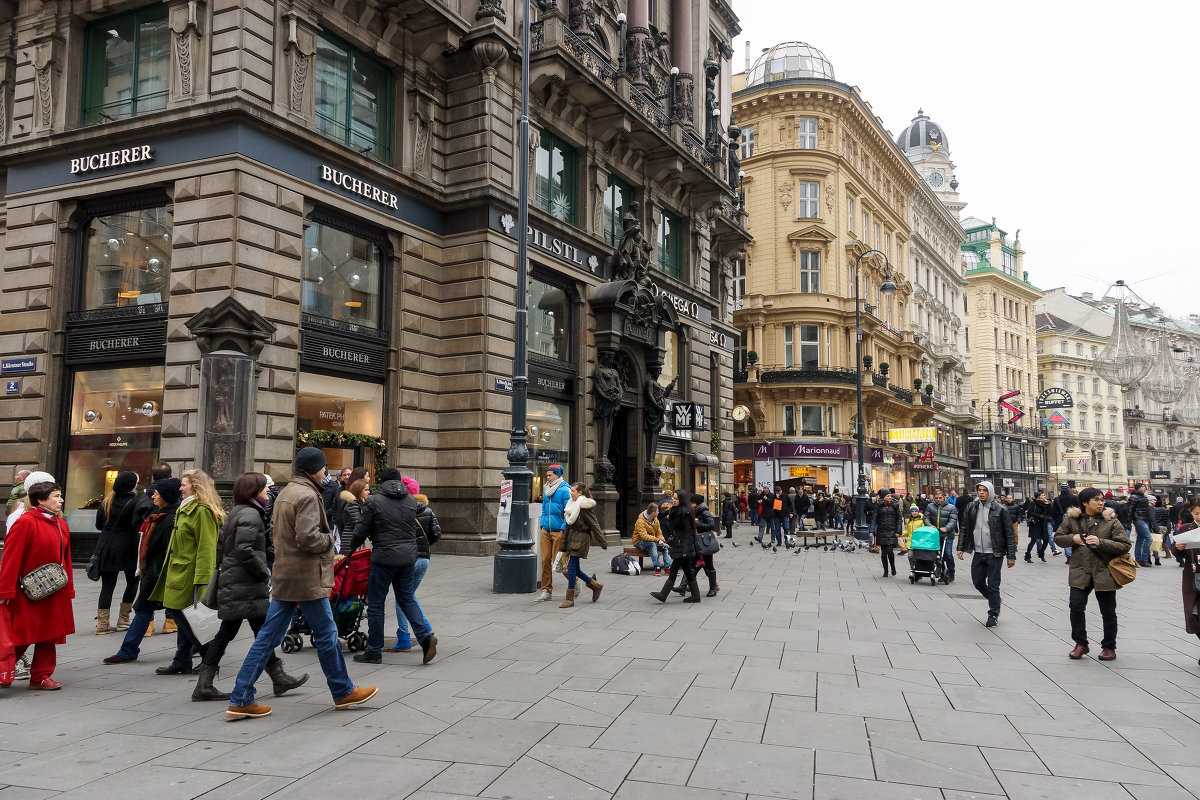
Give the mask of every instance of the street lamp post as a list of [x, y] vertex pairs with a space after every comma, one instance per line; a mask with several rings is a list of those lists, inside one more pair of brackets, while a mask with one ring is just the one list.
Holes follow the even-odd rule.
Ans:
[[519, 144], [516, 296], [513, 373], [512, 428], [507, 456], [509, 465], [502, 475], [513, 483], [512, 503], [507, 540], [499, 543], [500, 548], [494, 558], [493, 591], [501, 593], [533, 593], [537, 587], [537, 558], [529, 525], [529, 503], [531, 498], [533, 473], [527, 466], [529, 455], [527, 444], [527, 276], [528, 272], [527, 243], [529, 192], [529, 107], [531, 3], [525, 3], [522, 26], [521, 67], [521, 97], [519, 131]]
[[[897, 288], [890, 275], [890, 264], [886, 254], [876, 249], [870, 249], [856, 256], [854, 273], [855, 289], [856, 362], [855, 368], [856, 380], [857, 422], [856, 426], [858, 471], [857, 488], [855, 503], [855, 537], [859, 540], [867, 540], [869, 536], [865, 516], [865, 511], [867, 500], [867, 481], [864, 462], [863, 380], [862, 375], [862, 343], [863, 333], [861, 321], [860, 282], [860, 264], [864, 257], [874, 254], [882, 256], [885, 264], [885, 278], [879, 289], [880, 293], [889, 298]], [[849, 246], [859, 245], [857, 241], [851, 240]]]

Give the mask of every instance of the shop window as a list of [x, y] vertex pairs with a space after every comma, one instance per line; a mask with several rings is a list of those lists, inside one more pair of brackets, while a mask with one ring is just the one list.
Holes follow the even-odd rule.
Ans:
[[528, 401], [527, 420], [527, 448], [529, 452], [529, 460], [526, 465], [533, 473], [532, 502], [542, 502], [546, 469], [552, 464], [563, 464], [567, 480], [571, 480], [570, 457], [571, 405], [531, 397]]
[[623, 233], [623, 218], [630, 204], [635, 198], [634, 189], [624, 181], [614, 175], [610, 175], [607, 189], [604, 195], [603, 221], [604, 239], [609, 246], [616, 247], [619, 243]]
[[378, 242], [320, 222], [312, 222], [305, 231], [305, 251], [302, 292], [302, 310], [320, 316], [375, 328], [381, 327], [382, 307], [381, 298], [383, 274], [382, 266], [383, 254]]
[[172, 223], [171, 213], [166, 207], [160, 206], [90, 218], [84, 229], [83, 255], [84, 259], [83, 292], [80, 307], [84, 310], [153, 304], [163, 302], [170, 270]]
[[661, 218], [657, 234], [657, 258], [660, 270], [671, 277], [682, 280], [683, 276], [683, 250], [684, 228], [682, 220], [673, 214], [664, 210], [661, 214]]
[[390, 71], [380, 62], [347, 43], [327, 35], [318, 36], [316, 57], [315, 120], [318, 133], [345, 144], [358, 152], [380, 161], [390, 161], [390, 125], [392, 82]]
[[673, 494], [676, 490], [683, 488], [682, 481], [682, 472], [683, 456], [675, 454], [656, 453], [655, 458], [655, 465], [661, 470], [660, 479], [660, 490], [663, 496]]
[[[306, 432], [317, 430], [333, 431], [381, 437], [383, 428], [383, 385], [302, 372], [300, 372], [297, 400], [297, 429]], [[347, 467], [365, 466], [373, 470], [376, 456], [372, 447], [350, 447], [341, 448], [323, 448], [331, 472]], [[372, 474], [373, 481], [379, 478]]]
[[528, 301], [529, 313], [527, 345], [529, 352], [561, 361], [570, 361], [569, 343], [570, 339], [570, 305], [566, 290], [533, 277], [530, 282]]
[[559, 220], [572, 225], [576, 224], [577, 170], [577, 153], [569, 144], [548, 131], [542, 131], [536, 154], [535, 169], [534, 205]]
[[138, 473], [143, 487], [148, 484], [151, 467], [159, 460], [159, 454], [164, 377], [164, 367], [160, 365], [76, 372], [73, 377], [64, 511], [71, 529], [77, 531], [93, 531], [95, 511], [119, 472], [129, 470]]
[[168, 25], [168, 10], [166, 4], [156, 4], [127, 13], [93, 22], [87, 26], [86, 35], [82, 112], [84, 125], [114, 121], [164, 109], [168, 98], [170, 77], [170, 31]]

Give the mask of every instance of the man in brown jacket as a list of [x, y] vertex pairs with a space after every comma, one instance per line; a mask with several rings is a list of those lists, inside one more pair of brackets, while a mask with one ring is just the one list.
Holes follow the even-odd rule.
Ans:
[[365, 702], [377, 693], [376, 687], [356, 687], [348, 674], [328, 599], [333, 584], [334, 545], [319, 486], [326, 474], [326, 460], [322, 451], [314, 447], [305, 447], [296, 454], [294, 476], [274, 500], [273, 533], [275, 559], [272, 576], [272, 599], [264, 622], [240, 669], [226, 714], [231, 719], [267, 716], [271, 707], [255, 703], [254, 685], [284, 638], [297, 606], [313, 630], [312, 638], [336, 708], [342, 709]]
[[1109, 571], [1108, 562], [1130, 551], [1130, 540], [1114, 511], [1104, 506], [1104, 497], [1099, 489], [1088, 487], [1078, 494], [1082, 508], [1074, 507], [1067, 509], [1066, 516], [1054, 539], [1059, 546], [1072, 548], [1069, 564], [1070, 617], [1075, 648], [1069, 653], [1069, 658], [1079, 660], [1089, 652], [1085, 613], [1088, 597], [1094, 590], [1103, 621], [1103, 635], [1099, 660], [1108, 661], [1116, 658], [1115, 648], [1117, 631], [1116, 592], [1119, 587]]

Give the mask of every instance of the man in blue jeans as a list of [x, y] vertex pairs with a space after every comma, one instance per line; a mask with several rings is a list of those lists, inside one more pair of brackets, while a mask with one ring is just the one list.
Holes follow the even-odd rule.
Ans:
[[295, 457], [295, 474], [276, 498], [273, 508], [273, 538], [276, 558], [272, 575], [272, 598], [265, 621], [259, 630], [239, 672], [225, 715], [231, 719], [256, 718], [271, 714], [271, 707], [255, 703], [255, 683], [273, 657], [273, 652], [282, 642], [298, 606], [313, 630], [312, 638], [336, 709], [344, 709], [370, 700], [377, 692], [376, 687], [356, 687], [349, 676], [341, 650], [329, 600], [329, 588], [333, 583], [334, 541], [325, 512], [320, 487], [326, 472], [326, 460], [322, 451], [314, 447], [304, 447]]
[[1134, 552], [1134, 559], [1140, 566], [1147, 567], [1152, 566], [1150, 559], [1152, 513], [1149, 501], [1144, 492], [1144, 483], [1135, 483], [1129, 499], [1129, 509], [1132, 526], [1136, 530], [1137, 536]]
[[394, 591], [396, 601], [421, 645], [424, 664], [429, 663], [436, 654], [436, 638], [415, 598], [416, 564], [419, 554], [418, 538], [423, 536], [416, 520], [425, 507], [410, 494], [398, 469], [388, 468], [380, 474], [380, 492], [369, 497], [361, 513], [351, 544], [351, 552], [357, 550], [368, 538], [372, 540], [371, 563], [367, 596], [368, 637], [365, 651], [355, 656], [354, 661], [365, 663], [382, 663], [381, 653], [384, 643], [384, 618], [389, 587]]

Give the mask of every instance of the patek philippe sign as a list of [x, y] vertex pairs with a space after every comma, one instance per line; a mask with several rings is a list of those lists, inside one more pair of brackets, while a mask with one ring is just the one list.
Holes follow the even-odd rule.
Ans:
[[69, 174], [76, 175], [106, 170], [153, 161], [154, 157], [153, 148], [149, 145], [140, 145], [132, 147], [125, 148], [86, 155], [70, 159], [69, 166]]
[[[530, 223], [526, 230], [527, 244], [536, 250], [578, 268], [600, 276], [605, 276], [606, 271], [604, 261], [598, 254], [571, 242], [554, 232], [546, 231]], [[490, 215], [490, 227], [516, 239], [516, 218], [512, 213], [493, 208]]]
[[670, 426], [676, 430], [702, 430], [707, 429], [705, 406], [694, 403], [674, 403], [669, 418]]
[[1053, 409], [1074, 408], [1073, 396], [1065, 389], [1055, 387], [1046, 389], [1038, 395], [1036, 402], [1036, 409]]

